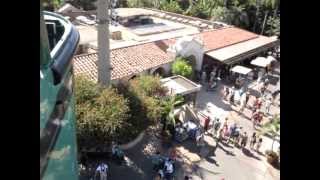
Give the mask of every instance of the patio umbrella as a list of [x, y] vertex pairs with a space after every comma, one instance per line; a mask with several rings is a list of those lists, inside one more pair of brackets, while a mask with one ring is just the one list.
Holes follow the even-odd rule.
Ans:
[[258, 57], [250, 62], [252, 63], [250, 64], [261, 67], [265, 67], [269, 64], [270, 64], [271, 61], [264, 57]]
[[267, 59], [269, 61], [269, 65], [272, 61], [276, 61], [276, 59], [272, 56], [268, 56]]
[[252, 69], [242, 66], [238, 65], [234, 67], [231, 69], [231, 71], [241, 74], [245, 75], [252, 71]]

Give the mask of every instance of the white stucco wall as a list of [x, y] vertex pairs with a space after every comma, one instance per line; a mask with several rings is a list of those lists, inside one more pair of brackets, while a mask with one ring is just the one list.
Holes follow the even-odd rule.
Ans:
[[178, 40], [176, 44], [172, 47], [171, 47], [170, 51], [173, 51], [178, 56], [188, 57], [192, 55], [195, 56], [196, 60], [196, 65], [195, 69], [199, 71], [201, 70], [203, 60], [203, 56], [204, 52], [202, 43], [198, 40], [197, 40], [192, 37], [183, 37], [183, 38]]
[[160, 66], [155, 67], [150, 70], [150, 74], [153, 74], [155, 70], [156, 71], [159, 67], [160, 69], [160, 67], [164, 69], [165, 73], [165, 74], [169, 74], [171, 70], [171, 64], [173, 63], [166, 63], [168, 64], [164, 64]]

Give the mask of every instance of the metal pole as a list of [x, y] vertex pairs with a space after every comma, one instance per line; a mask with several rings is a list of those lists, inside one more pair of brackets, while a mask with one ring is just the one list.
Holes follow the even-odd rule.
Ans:
[[98, 0], [98, 83], [99, 83], [103, 86], [109, 86], [111, 77], [110, 66], [110, 60], [109, 39], [109, 9], [109, 0]]

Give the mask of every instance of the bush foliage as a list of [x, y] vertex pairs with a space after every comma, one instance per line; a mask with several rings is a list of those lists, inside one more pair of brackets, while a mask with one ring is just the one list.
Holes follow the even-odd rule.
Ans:
[[77, 134], [79, 147], [83, 147], [90, 148], [95, 147], [106, 144], [112, 140], [120, 138], [125, 135], [127, 130], [131, 126], [128, 122], [129, 118], [130, 118], [128, 102], [123, 96], [117, 93], [116, 89], [112, 88], [108, 88], [104, 89], [100, 87], [92, 82], [80, 76], [81, 77], [76, 77], [75, 92], [76, 104]]
[[192, 67], [188, 62], [187, 60], [181, 57], [178, 57], [172, 65], [172, 73], [176, 75], [180, 75], [185, 77], [190, 78], [192, 77], [193, 71]]
[[129, 99], [131, 103], [131, 110], [136, 111], [131, 114], [134, 116], [141, 116], [142, 114], [146, 116], [145, 118], [149, 120], [151, 121], [149, 122], [155, 122], [160, 119], [162, 110], [162, 107], [160, 106], [161, 102], [161, 97], [165, 96], [167, 90], [163, 87], [161, 85], [159, 76], [143, 75], [142, 75], [133, 80], [130, 81], [128, 91], [129, 95]]

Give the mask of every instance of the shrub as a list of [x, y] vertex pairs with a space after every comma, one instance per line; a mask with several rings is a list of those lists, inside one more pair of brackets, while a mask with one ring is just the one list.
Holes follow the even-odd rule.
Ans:
[[77, 128], [77, 134], [79, 147], [92, 148], [96, 148], [108, 144], [111, 140], [120, 138], [127, 135], [127, 130], [131, 125], [127, 122], [130, 117], [129, 111], [128, 102], [123, 96], [118, 94], [114, 88], [109, 88], [103, 89], [82, 77], [76, 77], [76, 106]]
[[86, 102], [88, 102], [92, 103], [95, 97], [97, 97], [99, 93], [98, 92], [98, 88], [97, 84], [89, 80], [84, 76], [76, 76], [75, 79], [75, 95], [76, 103], [78, 104], [82, 104]]
[[165, 0], [161, 0], [160, 3], [160, 8], [161, 10], [175, 13], [180, 13], [180, 15], [183, 11], [180, 7], [178, 2], [177, 2], [173, 0], [168, 0], [170, 1]]
[[178, 57], [172, 65], [172, 73], [176, 75], [179, 75], [189, 78], [192, 76], [193, 72], [192, 67], [188, 62], [186, 59], [179, 57]]
[[160, 79], [160, 77], [156, 76], [146, 75], [142, 75], [133, 80], [129, 81], [129, 86], [126, 94], [127, 94], [130, 101], [130, 108], [133, 116], [136, 117], [140, 117], [144, 115], [146, 119], [150, 120], [151, 122], [155, 122], [161, 118], [162, 111], [162, 107], [160, 106], [161, 102], [161, 98], [158, 98], [164, 96], [166, 92], [165, 88], [161, 86]]

